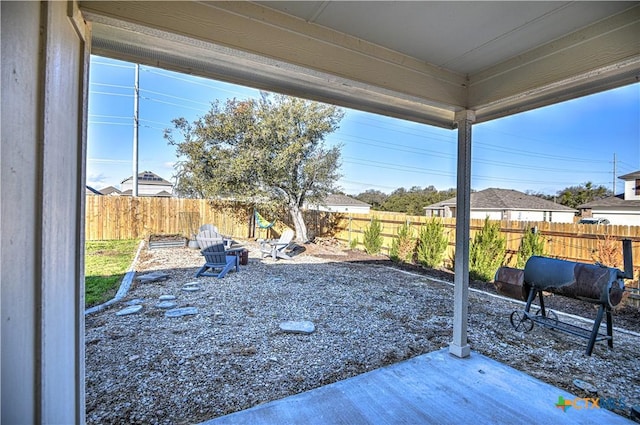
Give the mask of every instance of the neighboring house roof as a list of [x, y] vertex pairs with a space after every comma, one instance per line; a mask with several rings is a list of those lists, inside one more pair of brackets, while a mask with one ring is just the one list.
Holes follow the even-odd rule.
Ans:
[[100, 193], [104, 195], [110, 195], [114, 194], [118, 195], [122, 192], [118, 189], [112, 186], [109, 186], [100, 190]]
[[640, 179], [640, 170], [624, 175], [618, 177], [618, 178], [624, 180]]
[[370, 207], [370, 204], [361, 201], [342, 194], [329, 194], [322, 200], [322, 205], [331, 206], [349, 206], [366, 207]]
[[[156, 193], [150, 194], [144, 194], [144, 193], [137, 195], [140, 197], [172, 197], [172, 194], [164, 190], [161, 191]], [[122, 192], [121, 193], [122, 196], [132, 196], [132, 189], [129, 189]]]
[[620, 194], [618, 195], [596, 200], [578, 206], [579, 209], [609, 208], [625, 208], [640, 209], [640, 200], [624, 200], [624, 194]]
[[[168, 181], [154, 173], [149, 171], [144, 171], [138, 174], [138, 184], [153, 185], [172, 185], [172, 183]], [[122, 184], [133, 180], [133, 177], [131, 176], [121, 182]]]
[[172, 194], [166, 191], [167, 190], [163, 190], [151, 196], [158, 197], [172, 197]]
[[[489, 188], [478, 192], [472, 192], [470, 198], [471, 208], [475, 210], [487, 209], [488, 210], [531, 210], [554, 211], [575, 212], [576, 210], [544, 199], [517, 191], [508, 189]], [[427, 209], [439, 209], [447, 206], [451, 207], [456, 205], [456, 197], [424, 207]]]
[[103, 194], [99, 191], [95, 189], [90, 186], [86, 185], [86, 189], [85, 193], [87, 194], [94, 195], [101, 195]]

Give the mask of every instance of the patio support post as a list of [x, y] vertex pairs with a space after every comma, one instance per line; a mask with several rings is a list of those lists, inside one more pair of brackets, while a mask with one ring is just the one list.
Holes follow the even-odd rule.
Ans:
[[471, 160], [471, 130], [472, 124], [475, 120], [475, 111], [465, 110], [456, 113], [455, 118], [458, 129], [457, 185], [456, 220], [456, 238], [454, 292], [454, 306], [453, 339], [449, 347], [449, 352], [458, 357], [463, 358], [470, 356], [470, 348], [467, 339], [468, 296], [469, 274], [469, 250], [470, 216]]

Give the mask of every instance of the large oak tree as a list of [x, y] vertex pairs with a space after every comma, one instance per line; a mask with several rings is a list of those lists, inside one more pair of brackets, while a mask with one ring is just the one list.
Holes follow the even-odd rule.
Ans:
[[304, 203], [318, 203], [329, 193], [336, 190], [335, 184], [339, 178], [340, 146], [327, 147], [324, 142], [326, 136], [336, 130], [344, 114], [338, 107], [281, 95], [271, 95], [263, 93], [260, 99], [216, 101], [205, 115], [192, 123], [183, 118], [173, 119], [175, 129], [165, 130], [165, 138], [176, 147], [178, 157], [176, 190], [184, 196], [214, 199], [230, 199], [252, 203], [268, 203], [288, 210], [295, 228], [297, 241], [304, 242], [308, 241], [306, 225], [302, 213]]

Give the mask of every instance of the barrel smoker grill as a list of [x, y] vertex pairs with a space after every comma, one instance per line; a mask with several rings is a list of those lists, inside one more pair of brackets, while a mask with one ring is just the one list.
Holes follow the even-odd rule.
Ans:
[[[625, 239], [623, 243], [624, 272], [617, 269], [596, 264], [587, 264], [536, 256], [531, 257], [526, 264], [524, 270], [506, 267], [499, 268], [494, 281], [497, 291], [501, 294], [509, 297], [526, 301], [525, 309], [521, 311], [516, 310], [511, 313], [510, 321], [515, 330], [527, 332], [531, 331], [536, 323], [542, 326], [585, 338], [589, 340], [585, 354], [590, 356], [596, 341], [607, 340], [608, 346], [613, 348], [612, 320], [611, 309], [620, 303], [624, 290], [624, 279], [631, 279], [633, 275], [631, 240]], [[600, 305], [591, 331], [559, 320], [557, 314], [551, 310], [545, 308], [543, 295], [543, 291]], [[531, 305], [538, 294], [540, 307], [535, 313], [531, 313]], [[600, 325], [606, 313], [606, 335], [599, 333]]]

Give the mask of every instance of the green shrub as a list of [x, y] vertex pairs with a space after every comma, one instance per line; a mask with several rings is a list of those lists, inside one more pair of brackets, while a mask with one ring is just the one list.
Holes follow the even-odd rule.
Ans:
[[358, 245], [358, 238], [353, 238], [355, 239], [351, 239], [349, 243], [349, 248], [352, 250], [356, 250]]
[[526, 263], [526, 262], [531, 256], [544, 255], [544, 243], [545, 241], [541, 234], [532, 232], [526, 232], [523, 237], [517, 255], [517, 267], [523, 269]]
[[421, 227], [419, 235], [417, 250], [417, 258], [419, 263], [427, 267], [434, 268], [442, 266], [448, 242], [448, 238], [445, 234], [444, 229], [444, 224], [438, 219], [434, 218]]
[[406, 223], [399, 227], [396, 238], [393, 239], [390, 249], [390, 259], [399, 262], [412, 262], [416, 244], [416, 242], [413, 236], [413, 231], [409, 224]]
[[493, 279], [498, 268], [503, 264], [506, 254], [506, 239], [500, 236], [500, 227], [499, 223], [492, 223], [486, 218], [483, 228], [475, 235], [470, 245], [469, 262], [469, 274], [471, 279], [489, 282]]
[[370, 225], [365, 229], [363, 237], [363, 243], [365, 250], [368, 254], [374, 255], [379, 253], [381, 249], [382, 245], [382, 228], [379, 220], [374, 217], [371, 221]]

